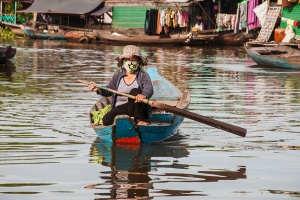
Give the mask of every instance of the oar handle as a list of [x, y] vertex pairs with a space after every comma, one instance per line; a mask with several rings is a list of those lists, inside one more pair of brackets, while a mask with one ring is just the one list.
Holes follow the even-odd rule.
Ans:
[[[113, 93], [119, 94], [120, 95], [125, 96], [127, 97], [135, 100], [136, 98], [136, 96], [121, 92], [108, 88], [100, 86], [98, 86], [94, 84], [94, 87], [105, 90], [109, 91]], [[140, 102], [147, 104], [151, 106], [153, 105], [153, 101], [151, 101], [148, 99], [144, 99]], [[85, 84], [88, 86], [90, 83], [87, 82], [82, 80], [79, 80], [77, 81]]]

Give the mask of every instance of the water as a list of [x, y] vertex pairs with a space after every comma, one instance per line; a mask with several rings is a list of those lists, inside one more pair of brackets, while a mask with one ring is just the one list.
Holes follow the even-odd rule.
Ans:
[[156, 145], [121, 145], [115, 146], [99, 141], [89, 124], [88, 117], [89, 108], [100, 98], [76, 80], [81, 79], [106, 85], [116, 68], [115, 58], [121, 54], [123, 46], [68, 43], [61, 41], [50, 41], [18, 40], [10, 43], [17, 48], [17, 55], [7, 67], [0, 66], [0, 200], [22, 199], [26, 200], [45, 199], [57, 200], [68, 199], [203, 199], [300, 199], [300, 119], [300, 72], [276, 69], [268, 69], [258, 66], [247, 56], [241, 47], [184, 47], [140, 46], [144, 55], [148, 58], [151, 65], [159, 66], [162, 74], [182, 91], [189, 90], [192, 99], [189, 111], [246, 128], [248, 132], [245, 138], [187, 119], [183, 122], [177, 135], [169, 140]]

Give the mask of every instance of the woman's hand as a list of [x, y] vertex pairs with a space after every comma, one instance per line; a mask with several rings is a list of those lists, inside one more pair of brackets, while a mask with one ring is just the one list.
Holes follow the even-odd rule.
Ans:
[[87, 86], [88, 86], [89, 90], [95, 92], [100, 92], [100, 89], [96, 87], [95, 88], [95, 83], [94, 82], [90, 82]]
[[146, 99], [146, 96], [141, 94], [139, 94], [136, 96], [136, 99], [135, 103], [140, 102], [142, 102], [143, 99]]

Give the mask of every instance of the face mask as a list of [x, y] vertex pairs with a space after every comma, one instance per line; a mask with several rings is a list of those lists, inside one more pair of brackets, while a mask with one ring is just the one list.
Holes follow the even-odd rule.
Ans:
[[123, 67], [126, 71], [130, 73], [134, 73], [138, 68], [139, 67], [139, 63], [136, 61], [125, 61], [123, 65]]

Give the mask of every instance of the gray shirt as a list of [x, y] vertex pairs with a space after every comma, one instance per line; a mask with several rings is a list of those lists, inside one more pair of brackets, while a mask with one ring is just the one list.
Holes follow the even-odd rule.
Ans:
[[[124, 93], [129, 93], [132, 89], [137, 88], [138, 88], [138, 84], [136, 78], [135, 79], [130, 85], [127, 85], [124, 80], [124, 76], [120, 81], [119, 85], [117, 89], [117, 91]], [[128, 102], [128, 97], [119, 95], [117, 96], [116, 105], [114, 106], [118, 106], [124, 104]]]
[[[143, 70], [139, 69], [136, 73], [137, 77], [136, 78], [138, 84], [142, 91], [143, 96], [144, 94], [149, 100], [152, 96], [154, 91], [153, 88], [153, 87], [149, 74]], [[109, 83], [106, 87], [115, 90], [117, 90], [117, 88], [119, 84], [121, 79], [125, 76], [126, 76], [126, 72], [125, 69], [121, 69], [117, 71], [116, 71], [113, 76]], [[111, 92], [104, 89], [101, 89], [101, 91], [96, 93], [105, 97], [112, 96], [112, 98], [111, 109], [115, 107], [116, 99], [116, 94]]]

